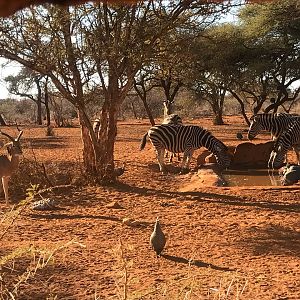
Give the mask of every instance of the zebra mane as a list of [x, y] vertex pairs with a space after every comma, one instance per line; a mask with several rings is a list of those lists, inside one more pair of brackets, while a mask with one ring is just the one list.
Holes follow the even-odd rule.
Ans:
[[213, 135], [210, 131], [200, 126], [198, 126], [200, 129], [204, 131], [212, 137], [217, 143], [220, 148], [221, 151], [228, 151], [228, 147], [220, 140]]
[[252, 121], [257, 117], [262, 117], [268, 115], [268, 116], [279, 117], [295, 116], [298, 116], [294, 114], [283, 113], [281, 112], [279, 113], [263, 113], [255, 114], [250, 117], [250, 121]]

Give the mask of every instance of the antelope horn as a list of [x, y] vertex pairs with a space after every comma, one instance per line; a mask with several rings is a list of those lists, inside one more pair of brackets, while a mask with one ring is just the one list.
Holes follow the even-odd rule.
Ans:
[[0, 130], [0, 133], [5, 136], [9, 138], [10, 140], [14, 142], [15, 141], [11, 136], [6, 133], [5, 133]]
[[19, 140], [21, 137], [23, 133], [23, 131], [21, 130], [19, 130], [19, 134], [17, 138], [16, 137], [16, 141], [20, 141]]

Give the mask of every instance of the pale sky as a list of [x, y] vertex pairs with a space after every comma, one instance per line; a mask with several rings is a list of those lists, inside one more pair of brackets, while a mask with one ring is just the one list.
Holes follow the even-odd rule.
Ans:
[[5, 99], [10, 96], [11, 96], [8, 91], [6, 87], [6, 82], [5, 84], [4, 78], [10, 75], [14, 75], [18, 73], [20, 69], [20, 65], [14, 62], [11, 62], [7, 65], [6, 66], [7, 60], [3, 58], [0, 58], [0, 99]]

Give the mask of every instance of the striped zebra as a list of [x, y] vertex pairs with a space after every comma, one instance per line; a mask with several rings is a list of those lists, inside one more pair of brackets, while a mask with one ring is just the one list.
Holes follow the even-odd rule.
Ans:
[[291, 115], [286, 113], [282, 113], [270, 114], [265, 113], [263, 114], [259, 114], [253, 115], [250, 119], [251, 123], [248, 132], [248, 139], [251, 140], [255, 138], [261, 131], [261, 130], [265, 130], [271, 133], [273, 140], [279, 137], [282, 132], [295, 120], [300, 118], [300, 116]]
[[298, 163], [299, 165], [300, 163], [300, 118], [298, 118], [281, 134], [275, 143], [274, 147], [270, 155], [269, 161], [268, 163], [268, 167], [274, 169], [280, 168], [284, 163], [288, 150], [292, 148], [293, 147], [297, 157]]
[[173, 125], [164, 124], [160, 125], [156, 125], [150, 128], [148, 132], [143, 136], [139, 150], [143, 150], [145, 146], [147, 137], [148, 136], [156, 151], [159, 167], [161, 172], [165, 172], [164, 155], [165, 149], [174, 153], [184, 153], [181, 167], [183, 171], [189, 168], [190, 161], [193, 154], [194, 150], [205, 147], [212, 152], [215, 156], [218, 164], [224, 168], [228, 168], [231, 162], [231, 160], [227, 152], [227, 148], [221, 141], [216, 138], [208, 131], [199, 126], [189, 125], [186, 126], [182, 125]]
[[[183, 125], [182, 119], [179, 115], [175, 114], [170, 114], [165, 116], [163, 121], [162, 124], [168, 124], [179, 125]], [[180, 161], [180, 155], [175, 153], [170, 153], [169, 163], [170, 162], [174, 159], [172, 158], [177, 156], [178, 161]], [[169, 153], [166, 149], [166, 152], [165, 157], [168, 158]]]
[[183, 125], [182, 119], [179, 115], [175, 114], [169, 114], [171, 115], [167, 115], [164, 119], [162, 123], [163, 124], [168, 124], [179, 125]]

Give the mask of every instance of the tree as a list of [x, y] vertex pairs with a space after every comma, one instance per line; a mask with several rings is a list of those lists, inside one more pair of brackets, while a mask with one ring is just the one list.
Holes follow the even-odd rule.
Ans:
[[5, 78], [5, 80], [8, 85], [8, 89], [10, 93], [18, 96], [27, 98], [31, 100], [36, 104], [37, 110], [37, 116], [36, 123], [42, 126], [42, 104], [46, 105], [45, 106], [47, 118], [47, 123], [51, 122], [50, 121], [50, 113], [46, 97], [42, 101], [43, 94], [46, 94], [41, 90], [46, 89], [46, 82], [43, 75], [38, 74], [27, 67], [23, 67], [18, 74], [14, 76], [12, 75]]
[[261, 94], [256, 97], [256, 105], [254, 108], [254, 113], [258, 113], [265, 103], [267, 105], [264, 110], [266, 112], [276, 112], [280, 106], [289, 101], [293, 101], [299, 96], [300, 88], [292, 88], [293, 84], [300, 79], [300, 71], [299, 66], [300, 62], [299, 35], [300, 25], [299, 16], [300, 10], [298, 1], [294, 0], [287, 0], [283, 1], [274, 1], [264, 4], [250, 5], [241, 10], [240, 16], [241, 22], [240, 28], [244, 36], [244, 44], [252, 53], [256, 53], [256, 57], [252, 55], [253, 60], [249, 63], [247, 72], [255, 72], [257, 74], [257, 83], [260, 83], [262, 90]]
[[[62, 96], [74, 105], [78, 111], [83, 143], [83, 157], [85, 170], [87, 174], [99, 182], [110, 182], [115, 180], [114, 164], [114, 145], [117, 132], [117, 113], [128, 92], [132, 88], [135, 75], [155, 54], [157, 44], [172, 28], [177, 27], [191, 19], [196, 14], [200, 16], [210, 14], [220, 5], [214, 1], [210, 2], [187, 1], [183, 0], [169, 2], [143, 1], [134, 6], [100, 4], [90, 3], [72, 8], [64, 7], [43, 6], [33, 9], [23, 10], [10, 19], [0, 20], [0, 30], [2, 37], [0, 43], [0, 55], [18, 62], [40, 73], [48, 76]], [[101, 109], [100, 144], [94, 134], [87, 108], [85, 90], [100, 83], [105, 98]]]

